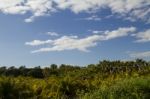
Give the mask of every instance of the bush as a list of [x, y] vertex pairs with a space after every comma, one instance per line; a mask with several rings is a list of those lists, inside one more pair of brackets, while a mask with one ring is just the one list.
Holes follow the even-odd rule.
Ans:
[[14, 79], [8, 78], [3, 77], [2, 79], [1, 77], [0, 84], [0, 98], [5, 99], [15, 99], [24, 98], [25, 99], [33, 96], [32, 90], [30, 90], [28, 86], [26, 84], [18, 82], [20, 83], [17, 83]]
[[106, 85], [100, 86], [102, 87], [95, 91], [94, 91], [91, 93], [87, 93], [82, 96], [81, 99], [149, 99], [150, 97], [150, 79], [149, 77], [147, 78], [137, 78], [125, 79], [121, 81], [116, 81], [115, 84], [111, 83], [113, 84], [105, 87], [104, 86]]

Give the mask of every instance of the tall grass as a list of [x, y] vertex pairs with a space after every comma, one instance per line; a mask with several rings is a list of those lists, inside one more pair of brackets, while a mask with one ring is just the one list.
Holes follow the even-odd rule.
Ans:
[[98, 89], [99, 90], [94, 90], [94, 91], [90, 93], [86, 93], [82, 96], [79, 98], [84, 99], [150, 99], [150, 77], [145, 77], [141, 78], [142, 77], [138, 78], [132, 78], [124, 79], [112, 82], [106, 81], [110, 83], [109, 85], [103, 84], [105, 85], [101, 85]]
[[0, 99], [149, 99], [150, 97], [150, 78], [149, 76], [145, 76], [143, 77], [135, 77], [119, 78], [113, 79], [109, 78], [104, 80], [92, 79], [94, 80], [77, 80], [70, 78], [72, 77], [60, 78], [58, 79], [54, 77], [50, 78], [46, 81], [43, 79], [39, 79], [24, 77], [19, 77], [15, 78], [9, 77], [1, 77], [0, 80]]

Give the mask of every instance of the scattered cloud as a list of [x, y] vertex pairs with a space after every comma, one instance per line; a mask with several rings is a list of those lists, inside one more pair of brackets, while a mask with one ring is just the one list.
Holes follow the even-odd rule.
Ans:
[[96, 15], [92, 15], [92, 16], [84, 18], [80, 18], [80, 20], [84, 20], [91, 21], [101, 21], [101, 18]]
[[[128, 19], [129, 20], [139, 20], [139, 19], [148, 23], [150, 22], [150, 16], [149, 18], [150, 12], [150, 0], [0, 0], [0, 11], [1, 13], [10, 14], [22, 14], [31, 13], [31, 15], [29, 18], [25, 19], [25, 22], [31, 22], [37, 17], [41, 16], [50, 15], [50, 14], [61, 10], [70, 9], [72, 12], [77, 13], [93, 11], [95, 14], [98, 10], [99, 11], [102, 9], [109, 8], [112, 12], [112, 13]], [[94, 16], [90, 18], [87, 19], [91, 20], [99, 20], [101, 19]]]
[[103, 31], [96, 30], [92, 31], [93, 34], [97, 34], [105, 32]]
[[73, 50], [75, 49], [81, 51], [88, 52], [87, 48], [94, 46], [97, 44], [96, 41], [99, 40], [99, 36], [96, 35], [90, 36], [86, 38], [80, 39], [78, 37], [74, 36], [64, 36], [55, 40], [53, 40], [51, 45], [54, 47], [42, 48], [38, 50], [32, 51], [32, 53], [41, 52], [57, 51], [69, 50]]
[[134, 42], [142, 43], [140, 42], [150, 42], [150, 29], [149, 29], [145, 30], [145, 31], [134, 34], [132, 35], [134, 36], [138, 39]]
[[149, 9], [150, 4], [150, 0], [55, 0], [59, 9], [69, 9], [75, 13], [86, 12], [91, 11], [91, 10], [95, 12], [98, 10], [105, 9], [105, 8], [109, 8], [112, 12], [114, 15], [116, 12], [117, 16], [118, 14], [122, 17], [127, 18], [125, 17], [130, 17], [130, 19], [136, 19], [134, 20], [140, 19], [144, 21], [148, 22], [149, 19], [150, 21], [150, 16], [149, 18], [150, 12], [150, 7]]
[[47, 44], [53, 43], [52, 42], [52, 40], [40, 41], [42, 40], [34, 40], [31, 42], [26, 42], [25, 45], [36, 46]]
[[52, 40], [41, 41], [39, 40], [34, 40], [30, 42], [26, 42], [25, 44], [27, 45], [34, 46], [46, 44], [50, 45], [50, 47], [43, 48], [37, 49], [39, 50], [32, 51], [32, 53], [43, 52], [57, 51], [72, 50], [77, 50], [85, 52], [89, 52], [88, 48], [96, 46], [99, 41], [103, 41], [117, 38], [126, 36], [130, 33], [132, 33], [136, 31], [136, 28], [134, 27], [128, 27], [124, 28], [118, 28], [117, 30], [109, 31], [104, 31], [104, 33], [100, 35], [97, 34], [89, 36], [84, 38], [80, 38], [77, 36], [63, 36], [59, 38]]
[[45, 34], [52, 36], [59, 36], [59, 34], [55, 32], [48, 32]]
[[147, 51], [143, 52], [137, 52], [129, 53], [129, 56], [135, 58], [146, 58], [150, 57], [150, 51]]
[[25, 22], [32, 22], [35, 18], [36, 17], [48, 15], [51, 13], [49, 12], [54, 12], [55, 10], [52, 5], [53, 5], [52, 0], [0, 0], [0, 12], [7, 14], [24, 14], [28, 12], [29, 12], [33, 15], [32, 16], [26, 19], [25, 18]]
[[106, 19], [108, 19], [115, 16], [112, 14], [104, 17]]
[[105, 33], [105, 39], [107, 40], [116, 38], [126, 36], [128, 36], [129, 33], [132, 33], [136, 31], [136, 28], [135, 27], [132, 27], [128, 28], [120, 28], [116, 30], [110, 31], [105, 31], [104, 35]]

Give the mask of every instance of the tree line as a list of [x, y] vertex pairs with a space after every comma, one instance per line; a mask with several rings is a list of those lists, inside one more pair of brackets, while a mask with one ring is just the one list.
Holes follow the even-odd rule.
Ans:
[[26, 77], [41, 78], [45, 78], [51, 76], [62, 76], [66, 75], [70, 73], [77, 72], [79, 73], [82, 72], [86, 73], [87, 72], [91, 74], [97, 74], [110, 75], [114, 74], [127, 73], [129, 74], [135, 71], [137, 71], [141, 73], [141, 74], [144, 73], [149, 72], [150, 62], [146, 61], [142, 59], [137, 59], [134, 61], [119, 61], [121, 60], [113, 61], [105, 60], [101, 61], [97, 64], [91, 64], [84, 67], [70, 65], [62, 64], [59, 66], [55, 65], [57, 64], [52, 64], [48, 67], [40, 68], [42, 67], [38, 66], [33, 68], [26, 68], [26, 66], [21, 66], [18, 68], [17, 68], [14, 66], [12, 66], [8, 68], [5, 66], [1, 66], [0, 69], [0, 75], [7, 76], [11, 76], [15, 77], [22, 76]]

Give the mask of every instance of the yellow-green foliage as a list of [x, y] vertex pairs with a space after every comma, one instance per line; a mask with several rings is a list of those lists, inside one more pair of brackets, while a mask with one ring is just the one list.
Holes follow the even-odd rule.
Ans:
[[[112, 62], [110, 63], [104, 60], [101, 64], [91, 65], [81, 68], [63, 65], [61, 68], [57, 68], [54, 64], [52, 68], [48, 68], [44, 69], [36, 68], [36, 70], [32, 70], [36, 76], [25, 75], [17, 76], [18, 77], [12, 76], [8, 75], [10, 76], [5, 75], [0, 77], [0, 99], [150, 99], [150, 66], [148, 65], [143, 65], [139, 67], [132, 66], [130, 61], [122, 64], [126, 66], [121, 66], [122, 62]], [[41, 71], [45, 71], [42, 73], [44, 73], [45, 77], [40, 76], [39, 74], [35, 74], [37, 69], [41, 74]], [[113, 66], [109, 65], [113, 63]], [[25, 72], [25, 71], [27, 69], [23, 68]], [[5, 73], [4, 71], [2, 72], [1, 70], [1, 73]], [[38, 77], [40, 78], [35, 78]]]
[[110, 77], [106, 79], [101, 79], [96, 76], [92, 79], [87, 79], [83, 80], [75, 79], [69, 76], [60, 78], [54, 77], [50, 77], [47, 79], [38, 79], [27, 77], [1, 77], [0, 80], [0, 98], [5, 99], [34, 99], [32, 98], [39, 99], [149, 99], [150, 97], [150, 78], [149, 74], [144, 76], [138, 77], [132, 77], [120, 78], [122, 77], [114, 78]]

